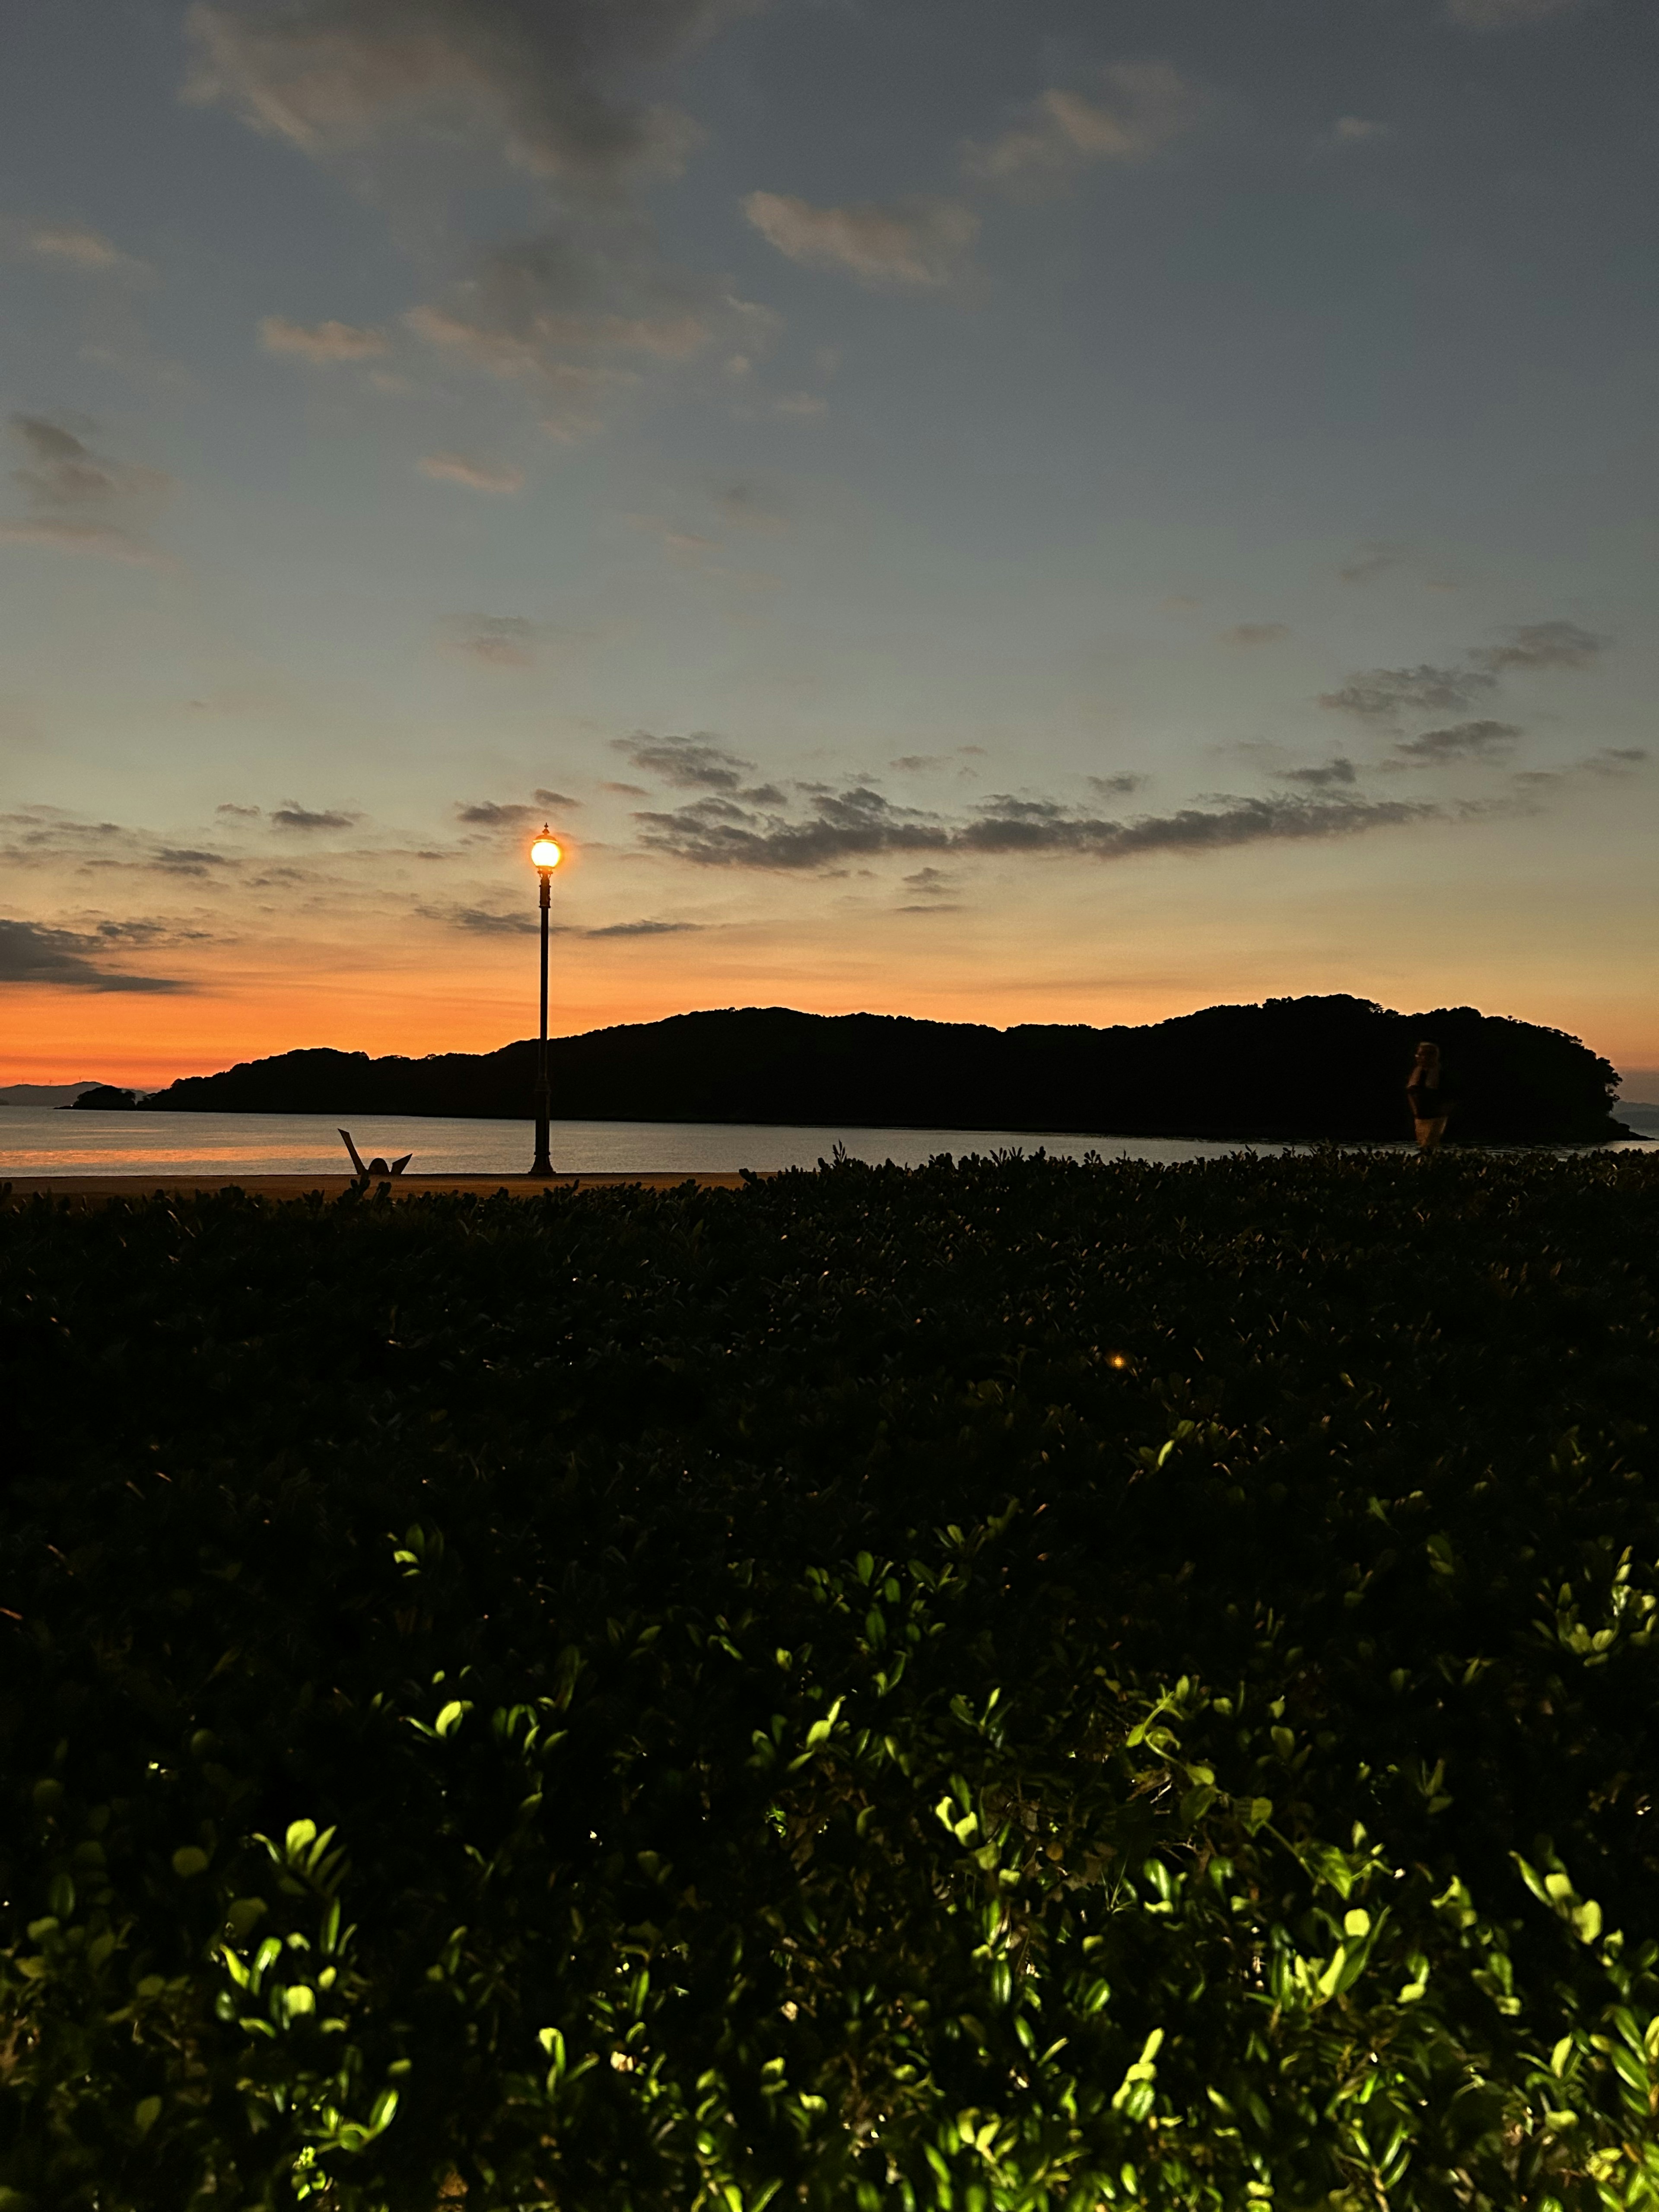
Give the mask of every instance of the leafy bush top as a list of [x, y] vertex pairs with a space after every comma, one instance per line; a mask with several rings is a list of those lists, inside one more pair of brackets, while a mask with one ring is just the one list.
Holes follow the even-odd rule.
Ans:
[[0, 1214], [7, 1484], [0, 1525], [0, 2205], [9, 2212], [317, 2203], [349, 2208], [1648, 2208], [1659, 2202], [1659, 2020], [1652, 1818], [1659, 1542], [1652, 1490], [1659, 1176], [1648, 1162], [1326, 1158], [1167, 1170], [1009, 1160], [790, 1176], [737, 1192], [266, 1206], [236, 1196], [79, 1211], [43, 1200]]

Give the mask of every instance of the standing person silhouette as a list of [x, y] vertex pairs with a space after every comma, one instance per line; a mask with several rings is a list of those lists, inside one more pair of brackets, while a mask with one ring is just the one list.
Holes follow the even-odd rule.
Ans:
[[1443, 1073], [1439, 1046], [1428, 1040], [1419, 1043], [1405, 1091], [1413, 1115], [1419, 1152], [1425, 1153], [1437, 1146], [1443, 1139], [1449, 1112], [1455, 1102], [1444, 1095], [1442, 1086]]

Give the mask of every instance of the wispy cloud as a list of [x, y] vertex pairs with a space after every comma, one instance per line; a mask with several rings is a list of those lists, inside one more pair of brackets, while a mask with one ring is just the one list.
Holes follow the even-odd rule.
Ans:
[[1374, 669], [1355, 675], [1340, 690], [1319, 696], [1320, 706], [1370, 720], [1391, 720], [1405, 713], [1455, 712], [1469, 707], [1480, 695], [1496, 688], [1497, 676], [1483, 671], [1420, 664], [1413, 667]]
[[1342, 836], [1435, 818], [1441, 810], [1426, 802], [1280, 796], [1224, 799], [1212, 805], [1125, 821], [1098, 818], [1053, 801], [1000, 794], [962, 820], [896, 805], [866, 785], [813, 795], [799, 817], [713, 795], [669, 811], [636, 815], [645, 847], [702, 866], [797, 872], [827, 870], [890, 854], [1064, 855], [1111, 861], [1159, 851], [1197, 854], [1264, 842]]
[[700, 929], [702, 925], [688, 921], [641, 920], [607, 925], [586, 930], [580, 933], [589, 939], [618, 939], [651, 937], [688, 933]]
[[1610, 641], [1572, 621], [1554, 619], [1510, 627], [1504, 643], [1469, 648], [1462, 665], [1419, 665], [1409, 667], [1373, 669], [1353, 675], [1340, 690], [1320, 695], [1319, 705], [1372, 721], [1393, 720], [1402, 715], [1466, 711], [1498, 686], [1501, 676], [1557, 669], [1581, 672], [1589, 666]]
[[[544, 229], [486, 249], [441, 295], [414, 307], [405, 324], [422, 340], [493, 375], [524, 380], [550, 434], [570, 441], [597, 431], [611, 401], [641, 382], [640, 369], [686, 362], [716, 334], [751, 353], [766, 343], [766, 312], [726, 296], [716, 282], [667, 265], [643, 191], [653, 180], [677, 173], [700, 134], [686, 117], [653, 95], [653, 80], [676, 56], [762, 2], [756, 0], [198, 0], [187, 15], [194, 64], [185, 97], [230, 108], [248, 125], [343, 173], [379, 204], [397, 206], [401, 227], [426, 226], [435, 250], [451, 234], [428, 181], [446, 174], [459, 191], [490, 166], [531, 175], [546, 185]], [[410, 191], [411, 145], [425, 152], [422, 193]]]
[[[504, 912], [460, 906], [439, 908], [423, 907], [417, 909], [425, 920], [436, 921], [471, 934], [523, 936], [538, 933], [540, 920], [537, 912], [518, 909]], [[550, 922], [550, 929], [564, 934], [567, 926]]]
[[1368, 583], [1382, 574], [1401, 564], [1405, 557], [1404, 548], [1389, 541], [1370, 541], [1362, 547], [1353, 560], [1340, 567], [1336, 572], [1340, 580], [1351, 585]]
[[1608, 640], [1571, 621], [1555, 620], [1511, 627], [1507, 643], [1478, 649], [1470, 656], [1480, 666], [1492, 672], [1559, 668], [1582, 671], [1606, 647]]
[[258, 326], [261, 343], [266, 351], [297, 357], [315, 367], [377, 358], [387, 353], [390, 343], [384, 330], [353, 325], [331, 319], [307, 326], [283, 316], [273, 314], [264, 317]]
[[454, 803], [457, 819], [469, 827], [520, 830], [544, 822], [550, 811], [566, 811], [579, 809], [582, 802], [567, 793], [539, 787], [532, 793], [533, 804], [487, 800]]
[[1351, 114], [1338, 118], [1330, 132], [1332, 142], [1340, 146], [1356, 146], [1377, 143], [1389, 137], [1389, 126], [1382, 122]]
[[149, 864], [161, 872], [204, 878], [212, 871], [231, 868], [237, 865], [227, 856], [210, 849], [184, 847], [161, 846]]
[[[537, 933], [540, 917], [533, 911], [514, 910], [507, 912], [461, 906], [419, 908], [423, 917], [470, 934], [489, 936], [522, 936]], [[704, 926], [695, 922], [647, 919], [585, 927], [568, 922], [554, 922], [549, 925], [555, 933], [589, 939], [639, 939], [695, 932]]]
[[751, 226], [788, 258], [806, 266], [838, 269], [871, 287], [939, 288], [956, 281], [963, 272], [980, 227], [979, 216], [959, 202], [942, 198], [919, 198], [891, 203], [821, 207], [793, 196], [756, 190], [742, 200], [743, 211]]
[[455, 811], [458, 819], [466, 825], [485, 828], [520, 829], [542, 820], [543, 810], [538, 806], [521, 803], [484, 801], [457, 804]]
[[177, 979], [135, 973], [102, 964], [111, 945], [105, 938], [57, 929], [21, 920], [0, 919], [0, 984], [43, 984], [105, 993], [175, 993], [190, 988]]
[[1220, 633], [1220, 641], [1235, 647], [1255, 647], [1281, 641], [1291, 635], [1289, 627], [1282, 623], [1267, 622], [1247, 623], [1236, 624]]
[[168, 557], [144, 541], [112, 526], [84, 523], [54, 518], [33, 518], [0, 523], [0, 543], [71, 554], [85, 554], [142, 566], [161, 567], [172, 565]]
[[1358, 781], [1358, 772], [1353, 763], [1345, 757], [1335, 756], [1322, 764], [1301, 766], [1283, 771], [1280, 780], [1297, 783], [1309, 788], [1317, 790], [1354, 786]]
[[612, 740], [612, 746], [635, 769], [675, 787], [735, 793], [753, 771], [753, 763], [737, 755], [705, 732], [685, 736], [656, 735], [641, 731], [628, 738]]
[[1144, 161], [1192, 127], [1200, 111], [1200, 97], [1169, 64], [1156, 60], [1116, 64], [1102, 71], [1102, 94], [1094, 100], [1070, 89], [1051, 88], [1042, 93], [1013, 127], [988, 145], [969, 145], [964, 149], [963, 167], [970, 177], [1018, 192], [1056, 186], [1096, 162], [1133, 163]]
[[522, 170], [599, 190], [617, 189], [639, 175], [674, 172], [696, 136], [684, 117], [626, 95], [620, 87], [742, 10], [743, 0], [565, 0], [558, 6], [446, 4], [446, 0], [262, 0], [237, 8], [198, 3], [186, 17], [195, 56], [186, 97], [232, 107], [255, 128], [322, 159], [362, 152], [391, 133], [464, 134]]
[[76, 220], [30, 221], [0, 216], [0, 254], [21, 256], [72, 274], [137, 285], [151, 281], [155, 272], [149, 263], [119, 248], [108, 236]]
[[526, 617], [514, 616], [492, 616], [480, 612], [454, 617], [443, 641], [447, 649], [496, 668], [528, 669], [536, 664], [537, 647], [546, 633], [544, 625]]
[[294, 801], [272, 811], [269, 818], [276, 826], [286, 830], [309, 833], [339, 830], [352, 827], [362, 818], [360, 813], [337, 810], [310, 810]]
[[514, 494], [522, 489], [526, 480], [524, 470], [514, 465], [484, 462], [451, 452], [422, 456], [417, 464], [422, 472], [431, 478], [492, 494]]
[[0, 521], [0, 541], [150, 565], [170, 565], [169, 561], [143, 533], [171, 494], [173, 480], [159, 470], [116, 461], [94, 451], [76, 428], [47, 416], [20, 414], [12, 416], [9, 428], [24, 459], [10, 471], [30, 510], [24, 518]]
[[1412, 766], [1431, 766], [1492, 761], [1507, 754], [1522, 733], [1520, 726], [1492, 720], [1475, 720], [1430, 730], [1395, 744], [1395, 757]]

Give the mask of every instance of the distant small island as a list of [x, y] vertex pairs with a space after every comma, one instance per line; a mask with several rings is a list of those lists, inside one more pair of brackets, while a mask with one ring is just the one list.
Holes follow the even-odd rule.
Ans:
[[121, 1086], [97, 1083], [82, 1091], [67, 1103], [74, 1109], [88, 1110], [133, 1110], [140, 1102], [136, 1091]]
[[[1351, 996], [1329, 994], [1215, 1007], [1146, 1026], [1024, 1025], [1007, 1030], [868, 1014], [823, 1017], [781, 1008], [713, 1009], [552, 1041], [550, 1049], [555, 1116], [568, 1119], [1066, 1132], [1121, 1136], [1385, 1139], [1411, 1133], [1402, 1088], [1417, 1040], [1432, 1037], [1443, 1054], [1449, 1096], [1458, 1101], [1451, 1135], [1469, 1142], [1599, 1143], [1632, 1134], [1613, 1115], [1617, 1072], [1572, 1036], [1463, 1006], [1406, 1014]], [[488, 1054], [380, 1058], [326, 1048], [296, 1050], [176, 1083], [136, 1103], [137, 1110], [384, 1115], [527, 1120], [537, 1046], [526, 1039]], [[126, 1099], [87, 1094], [77, 1107], [125, 1105]]]

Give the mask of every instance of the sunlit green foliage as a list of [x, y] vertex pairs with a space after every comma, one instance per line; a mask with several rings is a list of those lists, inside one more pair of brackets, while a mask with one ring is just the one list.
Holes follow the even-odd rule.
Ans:
[[845, 1167], [725, 1192], [265, 1206], [241, 1198], [0, 1212], [5, 1487], [0, 1544], [0, 2212], [179, 2212], [295, 2203], [353, 2212], [1055, 2212], [1059, 2209], [1583, 2212], [1659, 2207], [1659, 1850], [1656, 1850], [1659, 1163], [1331, 1156], [1168, 1169], [994, 1160], [905, 1174]]

